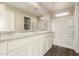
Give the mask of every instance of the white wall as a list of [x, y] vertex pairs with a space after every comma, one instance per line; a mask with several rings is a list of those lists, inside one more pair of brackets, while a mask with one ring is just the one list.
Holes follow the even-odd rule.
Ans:
[[73, 31], [74, 33], [73, 28], [73, 16], [69, 16], [67, 17], [62, 17], [54, 19], [53, 20], [54, 24], [53, 29], [54, 27], [53, 31], [55, 32], [55, 37], [53, 43], [53, 44], [65, 47], [74, 49], [72, 48], [73, 38], [74, 40], [74, 35]]
[[74, 36], [73, 47], [78, 54], [79, 52], [79, 3], [75, 3], [75, 7], [74, 18]]

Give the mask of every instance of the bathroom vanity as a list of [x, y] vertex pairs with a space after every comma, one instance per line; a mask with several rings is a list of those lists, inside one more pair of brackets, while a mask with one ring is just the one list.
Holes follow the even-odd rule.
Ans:
[[53, 37], [54, 33], [53, 32], [45, 31], [34, 31], [36, 32], [32, 31], [28, 32], [30, 31], [22, 31], [20, 32], [1, 32], [0, 35], [0, 56], [3, 56], [1, 55], [6, 56], [43, 56], [52, 46]]

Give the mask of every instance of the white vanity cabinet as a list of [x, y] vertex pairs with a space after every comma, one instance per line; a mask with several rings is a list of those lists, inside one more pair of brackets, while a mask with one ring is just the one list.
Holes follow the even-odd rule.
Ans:
[[24, 37], [12, 39], [11, 40], [0, 43], [0, 55], [4, 55], [13, 56], [41, 56], [45, 55], [45, 54], [52, 46], [52, 41], [51, 43], [52, 39], [51, 41], [50, 36], [51, 33], [49, 32], [44, 33], [46, 32], [42, 33], [39, 33], [37, 34]]

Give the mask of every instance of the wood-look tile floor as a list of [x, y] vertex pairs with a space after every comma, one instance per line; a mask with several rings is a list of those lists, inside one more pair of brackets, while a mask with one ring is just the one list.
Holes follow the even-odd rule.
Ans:
[[51, 49], [49, 49], [49, 51], [43, 56], [79, 56], [79, 54], [74, 51], [74, 50], [62, 47], [54, 45], [53, 45]]

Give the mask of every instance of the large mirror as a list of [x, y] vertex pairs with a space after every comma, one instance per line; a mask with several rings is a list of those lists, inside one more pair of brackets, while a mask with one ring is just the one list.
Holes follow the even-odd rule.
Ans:
[[[4, 4], [0, 4], [0, 31], [26, 31], [24, 30], [29, 31], [36, 31], [43, 30], [47, 30], [48, 23], [46, 22], [48, 22], [46, 18], [47, 17], [43, 17], [43, 13], [42, 15], [40, 10], [36, 10], [36, 8], [34, 8], [33, 13], [30, 6], [29, 4], [29, 8], [30, 8], [28, 11], [32, 12], [31, 13], [27, 12], [27, 10], [28, 9], [27, 7], [24, 11], [22, 8], [22, 11], [19, 7], [18, 9], [19, 6], [15, 7], [17, 6], [13, 7], [15, 5], [17, 4], [22, 6], [21, 3], [17, 2], [18, 3], [10, 3], [5, 4], [4, 2]], [[28, 5], [28, 3], [25, 4]], [[12, 4], [14, 5], [12, 6], [11, 4]]]

